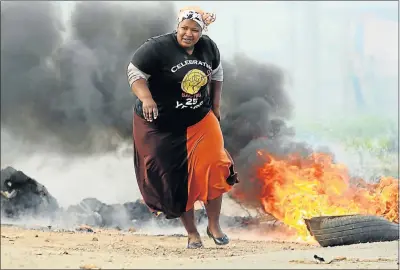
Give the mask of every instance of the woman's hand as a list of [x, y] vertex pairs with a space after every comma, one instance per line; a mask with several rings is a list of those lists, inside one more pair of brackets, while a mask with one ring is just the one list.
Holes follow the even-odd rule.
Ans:
[[219, 122], [221, 120], [220, 111], [220, 109], [218, 108], [213, 108], [213, 110], [212, 108], [213, 112], [218, 120]]
[[148, 121], [151, 122], [156, 119], [157, 119], [158, 115], [158, 110], [157, 105], [153, 99], [153, 98], [148, 97], [150, 98], [143, 99], [142, 102], [142, 106], [144, 118]]

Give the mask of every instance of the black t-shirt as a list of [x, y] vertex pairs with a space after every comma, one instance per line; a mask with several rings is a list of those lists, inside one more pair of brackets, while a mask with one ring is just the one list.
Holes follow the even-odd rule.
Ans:
[[[216, 69], [220, 63], [220, 56], [219, 51], [215, 43], [207, 36], [203, 35], [195, 46], [193, 53], [189, 55], [184, 48], [179, 45], [176, 38], [176, 32], [171, 33], [151, 38], [144, 43], [134, 54], [131, 63], [143, 72], [149, 75], [148, 86], [159, 111], [159, 115], [154, 124], [161, 127], [174, 128], [185, 128], [198, 122], [211, 110], [211, 103], [208, 88], [211, 81], [211, 76], [212, 70]], [[138, 98], [135, 105], [135, 112], [143, 118], [142, 103]]]

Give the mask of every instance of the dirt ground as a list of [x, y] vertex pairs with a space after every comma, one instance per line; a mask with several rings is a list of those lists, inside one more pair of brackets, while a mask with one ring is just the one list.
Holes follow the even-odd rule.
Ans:
[[[178, 235], [162, 236], [151, 236], [113, 230], [109, 230], [90, 232], [60, 232], [41, 229], [26, 229], [19, 227], [1, 225], [1, 269], [10, 268], [72, 269], [83, 268], [92, 269], [173, 268], [223, 268], [230, 269], [235, 268], [284, 269], [314, 268], [325, 269], [333, 268], [388, 269], [398, 269], [398, 241], [382, 243], [364, 244], [343, 247], [327, 248], [322, 248], [314, 244], [295, 243], [272, 241], [258, 241], [240, 240], [231, 235], [231, 243], [224, 247], [216, 247], [211, 240], [204, 238], [205, 248], [198, 250], [185, 250], [186, 237]], [[326, 263], [319, 263], [314, 260], [314, 255], [324, 258]], [[336, 260], [328, 264], [329, 261], [336, 258]]]

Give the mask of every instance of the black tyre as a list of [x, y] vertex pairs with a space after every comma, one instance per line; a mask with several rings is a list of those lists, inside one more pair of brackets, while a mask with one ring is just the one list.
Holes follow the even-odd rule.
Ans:
[[352, 215], [346, 216], [318, 217], [305, 220], [308, 229], [322, 247], [346, 245], [353, 245], [351, 244], [378, 242], [391, 241], [399, 240], [399, 224], [394, 223], [389, 221], [384, 218], [376, 216]]

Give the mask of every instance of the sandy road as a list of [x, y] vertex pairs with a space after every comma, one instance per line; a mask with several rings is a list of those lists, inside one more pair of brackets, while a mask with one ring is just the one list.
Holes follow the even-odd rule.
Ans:
[[[116, 269], [151, 268], [238, 268], [246, 269], [253, 268], [273, 269], [282, 268], [315, 268], [326, 269], [330, 268], [391, 269], [398, 269], [398, 242], [377, 243], [324, 249], [314, 245], [304, 244], [267, 241], [253, 241], [239, 240], [232, 237], [231, 245], [224, 247], [216, 247], [212, 241], [204, 238], [205, 248], [200, 250], [185, 250], [186, 238], [182, 236], [148, 236], [129, 233], [124, 233], [114, 230], [96, 231], [96, 233], [72, 232], [58, 232], [39, 230], [30, 230], [17, 227], [1, 226], [1, 268], [51, 268], [55, 269], [76, 268], [92, 265], [103, 269], [112, 268]], [[328, 260], [338, 257], [347, 256], [339, 261], [328, 264], [321, 264], [313, 261], [314, 253]]]

